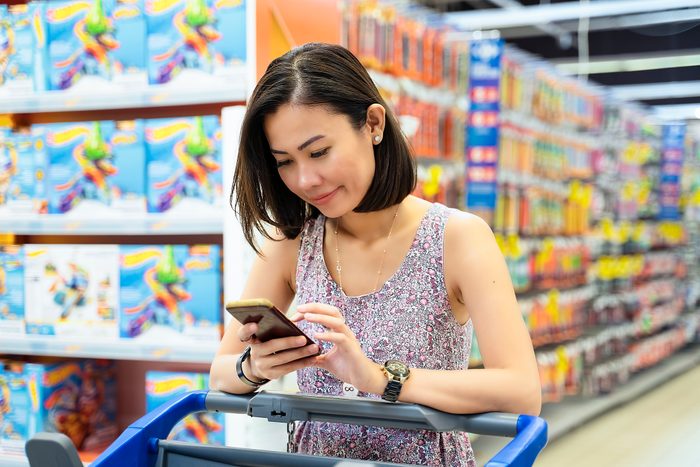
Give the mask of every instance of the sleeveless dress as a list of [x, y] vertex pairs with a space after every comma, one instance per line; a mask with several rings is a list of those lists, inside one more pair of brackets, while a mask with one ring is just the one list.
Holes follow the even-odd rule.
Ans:
[[[467, 369], [471, 344], [472, 328], [471, 321], [462, 326], [455, 319], [451, 311], [443, 271], [443, 254], [445, 226], [451, 210], [441, 204], [433, 204], [424, 216], [406, 257], [396, 273], [376, 292], [360, 296], [346, 296], [332, 278], [324, 261], [323, 246], [325, 219], [323, 215], [309, 221], [303, 229], [296, 273], [297, 303], [320, 302], [338, 307], [344, 315], [346, 323], [356, 336], [364, 352], [371, 360], [382, 364], [389, 359], [400, 360], [412, 368], [458, 370]], [[466, 433], [449, 432], [444, 433], [320, 422], [300, 422], [294, 436], [299, 453], [376, 461], [439, 466], [476, 466], [473, 451]], [[327, 371], [317, 368], [303, 368], [296, 373], [301, 393], [334, 396], [343, 396], [343, 383]], [[322, 330], [320, 325], [302, 321], [299, 327], [309, 335]], [[357, 396], [376, 398], [380, 396], [361, 392]], [[322, 351], [328, 351], [332, 344], [321, 343]]]

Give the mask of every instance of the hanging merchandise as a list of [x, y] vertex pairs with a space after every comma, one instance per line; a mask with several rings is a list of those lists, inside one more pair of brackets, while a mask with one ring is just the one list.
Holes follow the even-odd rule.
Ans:
[[496, 34], [490, 35], [479, 33], [473, 36], [470, 42], [469, 84], [470, 98], [469, 116], [467, 127], [466, 183], [465, 208], [493, 224], [497, 204], [497, 171], [498, 165], [497, 154], [499, 134], [499, 116], [501, 61], [503, 50], [503, 40]]
[[662, 154], [659, 189], [660, 193], [660, 205], [659, 218], [663, 219], [676, 220], [680, 219], [680, 199], [681, 177], [682, 172], [685, 147], [685, 141], [686, 129], [685, 124], [678, 123], [663, 125]]

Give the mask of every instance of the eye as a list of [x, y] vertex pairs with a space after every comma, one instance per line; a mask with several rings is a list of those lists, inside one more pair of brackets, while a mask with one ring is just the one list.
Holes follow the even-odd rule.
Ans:
[[288, 160], [276, 160], [276, 168], [279, 169], [287, 165], [292, 161]]
[[327, 154], [330, 149], [330, 147], [327, 147], [325, 148], [315, 152], [312, 152], [311, 155], [312, 158], [316, 158], [321, 157]]

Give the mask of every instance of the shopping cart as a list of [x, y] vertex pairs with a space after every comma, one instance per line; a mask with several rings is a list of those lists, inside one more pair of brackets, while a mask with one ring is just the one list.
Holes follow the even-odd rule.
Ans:
[[[498, 413], [490, 413], [471, 415], [454, 415], [419, 405], [399, 403], [395, 404], [374, 400], [276, 393], [263, 391], [247, 395], [233, 395], [212, 391], [195, 391], [184, 394], [161, 406], [130, 425], [121, 435], [91, 466], [96, 467], [213, 467], [236, 466], [366, 466], [398, 466], [396, 464], [312, 456], [299, 454], [217, 446], [209, 446], [166, 440], [173, 426], [188, 414], [204, 411], [235, 413], [264, 418], [273, 422], [314, 421], [333, 422], [438, 431], [461, 431], [514, 438], [485, 465], [490, 467], [503, 466], [531, 466], [547, 440], [547, 424], [539, 417]], [[83, 467], [76, 450], [67, 436], [55, 433], [39, 433], [26, 443], [26, 451], [31, 467]]]

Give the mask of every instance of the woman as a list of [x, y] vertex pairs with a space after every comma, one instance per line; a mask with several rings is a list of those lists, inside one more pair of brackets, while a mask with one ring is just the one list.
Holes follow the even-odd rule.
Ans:
[[[256, 324], [230, 323], [211, 368], [211, 388], [232, 393], [248, 393], [266, 381], [295, 371], [302, 393], [341, 395], [349, 389], [361, 396], [421, 404], [452, 413], [504, 412], [538, 414], [541, 406], [539, 378], [530, 338], [522, 320], [506, 266], [489, 226], [478, 217], [410, 196], [416, 182], [415, 164], [398, 124], [361, 63], [345, 48], [324, 44], [306, 44], [273, 61], [253, 92], [244, 120], [234, 181], [235, 205], [247, 240], [259, 253], [244, 289], [243, 298], [267, 298], [285, 311], [296, 297], [298, 306], [292, 320], [320, 345], [306, 345], [303, 338], [282, 338], [261, 343], [255, 338]], [[311, 422], [303, 422], [294, 434], [299, 453], [429, 465], [475, 465], [473, 453], [466, 434], [438, 433]], [[485, 368], [467, 370], [473, 326], [477, 334]], [[259, 252], [254, 240], [256, 230], [268, 238]]]

